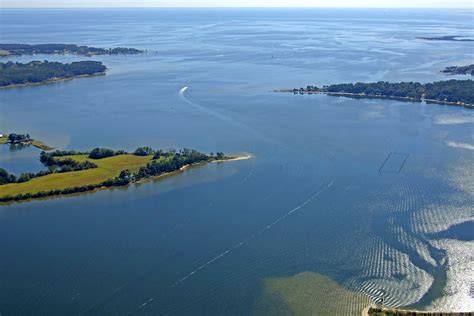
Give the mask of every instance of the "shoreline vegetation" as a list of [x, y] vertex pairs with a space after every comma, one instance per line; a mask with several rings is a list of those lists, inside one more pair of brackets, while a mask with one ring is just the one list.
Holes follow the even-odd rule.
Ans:
[[41, 61], [33, 61], [26, 63], [15, 63], [10, 61], [6, 63], [0, 63], [0, 88], [8, 88], [24, 86], [31, 86], [45, 84], [78, 78], [95, 76], [100, 75], [105, 75], [107, 68], [101, 62], [93, 61], [83, 61], [68, 63]]
[[31, 145], [35, 147], [44, 151], [49, 151], [54, 149], [55, 148], [47, 145], [43, 142], [39, 140], [31, 138], [32, 137], [28, 134], [16, 134], [13, 133], [9, 134], [0, 134], [0, 145], [21, 146], [29, 146]]
[[427, 311], [409, 310], [390, 308], [371, 307], [373, 306], [364, 309], [362, 316], [474, 316], [474, 312], [445, 312]]
[[122, 187], [134, 183], [140, 183], [146, 180], [171, 175], [184, 170], [190, 167], [213, 162], [218, 163], [248, 159], [252, 157], [250, 155], [240, 156], [227, 156], [220, 152], [204, 154], [192, 149], [172, 150], [166, 151], [153, 149], [149, 147], [140, 147], [132, 153], [128, 153], [122, 150], [115, 150], [103, 148], [96, 148], [89, 152], [67, 151], [41, 152], [40, 161], [49, 169], [35, 173], [24, 173], [17, 177], [0, 168], [0, 202], [13, 202], [40, 199], [55, 196], [62, 196], [114, 187]]
[[424, 37], [416, 37], [416, 39], [419, 39], [431, 41], [453, 41], [466, 42], [470, 42], [474, 41], [474, 39], [470, 38], [467, 38], [463, 36], [457, 35], [450, 35], [446, 36], [442, 36]]
[[441, 72], [446, 74], [453, 75], [469, 75], [474, 76], [474, 64], [470, 64], [472, 65], [460, 66], [451, 66], [447, 67], [443, 70], [441, 70]]
[[65, 54], [71, 54], [85, 56], [89, 57], [97, 55], [128, 55], [145, 53], [145, 51], [133, 48], [120, 47], [112, 48], [100, 48], [84, 46], [80, 46], [73, 44], [38, 44], [34, 45], [26, 44], [4, 44], [0, 43], [0, 57], [20, 56], [25, 55], [46, 54], [50, 55]]
[[277, 90], [273, 92], [290, 92], [296, 94], [323, 94], [333, 96], [338, 96], [355, 98], [384, 99], [390, 99], [402, 101], [434, 103], [457, 106], [462, 106], [468, 108], [474, 108], [474, 80], [449, 80], [423, 84], [416, 82], [410, 82], [392, 83], [380, 81], [373, 83], [361, 83], [361, 82], [345, 84], [337, 84], [326, 86], [319, 88], [316, 86], [308, 86], [305, 88], [300, 88]]

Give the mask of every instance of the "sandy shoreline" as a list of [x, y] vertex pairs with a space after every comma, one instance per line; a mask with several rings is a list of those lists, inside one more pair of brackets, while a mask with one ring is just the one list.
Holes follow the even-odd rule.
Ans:
[[227, 159], [225, 159], [210, 161], [213, 163], [217, 163], [226, 162], [235, 161], [251, 159], [252, 157], [252, 155], [250, 154], [246, 154], [242, 156], [238, 156]]

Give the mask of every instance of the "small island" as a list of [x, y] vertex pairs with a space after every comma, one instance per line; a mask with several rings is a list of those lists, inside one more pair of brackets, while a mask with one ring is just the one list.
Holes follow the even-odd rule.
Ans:
[[474, 39], [468, 38], [466, 38], [462, 36], [457, 35], [453, 36], [454, 35], [450, 35], [446, 36], [442, 36], [424, 37], [415, 37], [418, 39], [433, 41], [452, 41], [469, 42], [474, 41]]
[[0, 88], [20, 86], [34, 85], [50, 83], [74, 78], [101, 75], [105, 74], [107, 67], [100, 62], [94, 61], [83, 61], [68, 63], [41, 61], [32, 61], [27, 63], [20, 63], [14, 62], [0, 63]]
[[72, 54], [85, 56], [104, 55], [114, 55], [137, 54], [145, 53], [145, 51], [132, 48], [119, 47], [115, 48], [100, 48], [84, 46], [80, 46], [73, 44], [38, 44], [34, 45], [24, 44], [0, 44], [0, 57], [16, 56], [40, 54]]
[[440, 71], [443, 73], [445, 73], [451, 75], [469, 75], [474, 76], [474, 64], [470, 64], [472, 65], [462, 66], [451, 66], [447, 67], [443, 70]]
[[410, 82], [392, 83], [381, 81], [373, 83], [360, 83], [362, 82], [343, 84], [337, 84], [326, 86], [319, 88], [316, 86], [308, 86], [305, 88], [296, 88], [288, 90], [276, 90], [273, 92], [291, 92], [295, 94], [321, 94], [357, 98], [373, 98], [392, 99], [406, 101], [434, 103], [450, 105], [463, 106], [467, 108], [474, 108], [474, 80], [450, 80], [423, 84], [416, 82]]
[[41, 141], [34, 139], [28, 134], [18, 134], [13, 133], [9, 134], [0, 134], [0, 145], [4, 144], [12, 146], [29, 146], [31, 145], [45, 151], [53, 150], [54, 148], [49, 146], [45, 144]]
[[40, 160], [48, 169], [37, 173], [24, 173], [17, 177], [0, 168], [0, 202], [7, 202], [36, 199], [54, 196], [60, 196], [106, 188], [124, 186], [151, 178], [164, 176], [183, 170], [189, 166], [213, 162], [220, 162], [247, 159], [251, 156], [233, 157], [235, 156], [227, 156], [220, 152], [207, 155], [192, 149], [172, 150], [166, 151], [153, 149], [149, 147], [139, 147], [132, 153], [128, 153], [122, 150], [115, 150], [104, 148], [96, 148], [88, 152], [82, 152], [71, 150], [67, 151], [41, 152]]

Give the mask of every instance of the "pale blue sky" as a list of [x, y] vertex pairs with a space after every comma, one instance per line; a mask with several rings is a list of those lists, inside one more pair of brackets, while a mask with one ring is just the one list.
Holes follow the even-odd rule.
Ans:
[[7, 8], [24, 8], [33, 7], [37, 8], [46, 7], [402, 7], [413, 8], [420, 7], [443, 8], [450, 7], [467, 8], [474, 9], [474, 0], [0, 0], [0, 7]]

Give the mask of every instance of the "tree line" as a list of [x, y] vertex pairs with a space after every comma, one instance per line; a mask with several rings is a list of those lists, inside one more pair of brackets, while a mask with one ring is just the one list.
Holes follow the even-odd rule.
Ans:
[[13, 144], [23, 143], [32, 141], [32, 140], [29, 134], [18, 134], [12, 133], [8, 135], [8, 143]]
[[363, 82], [330, 85], [319, 88], [316, 86], [308, 86], [306, 88], [293, 89], [294, 93], [344, 93], [360, 96], [377, 97], [409, 98], [420, 101], [425, 99], [429, 99], [443, 102], [458, 103], [469, 105], [474, 105], [474, 80], [449, 80], [447, 81], [441, 81], [423, 84], [416, 82], [409, 82], [391, 83], [383, 81], [372, 83], [361, 83]]
[[440, 71], [447, 74], [456, 75], [469, 75], [474, 76], [474, 64], [470, 64], [472, 65], [462, 66], [452, 66], [446, 67], [444, 70]]
[[100, 48], [84, 46], [80, 46], [73, 44], [38, 44], [34, 45], [26, 44], [0, 44], [0, 50], [6, 52], [5, 55], [13, 55], [17, 56], [39, 54], [72, 54], [88, 56], [99, 55], [108, 55], [131, 54], [135, 54], [144, 53], [144, 51], [133, 48], [120, 47], [114, 48]]
[[91, 75], [103, 73], [108, 69], [101, 62], [95, 61], [82, 61], [69, 63], [65, 63], [44, 61], [33, 61], [26, 63], [10, 62], [0, 63], [0, 87], [4, 87], [12, 85], [42, 83], [58, 79], [64, 79], [71, 78], [83, 75]]

